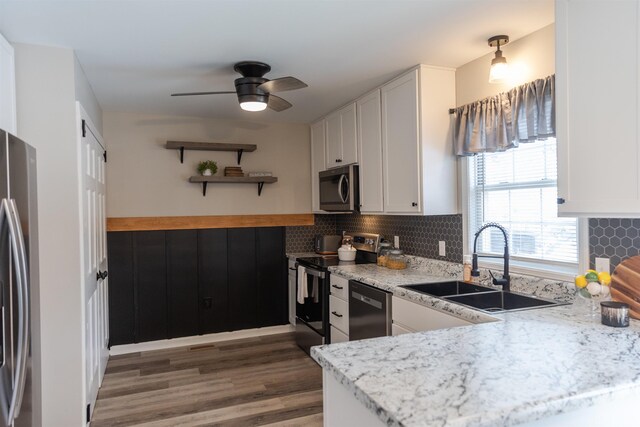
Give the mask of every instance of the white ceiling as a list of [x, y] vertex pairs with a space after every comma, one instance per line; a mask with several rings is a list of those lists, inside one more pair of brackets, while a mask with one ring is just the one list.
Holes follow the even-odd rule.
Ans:
[[[237, 0], [230, 1], [150, 0], [107, 1], [103, 0], [63, 1], [0, 0], [0, 32], [12, 42], [68, 47], [74, 49], [103, 109], [107, 111], [130, 111], [195, 116], [254, 119], [263, 121], [308, 122], [353, 99], [417, 63], [457, 67], [492, 51], [485, 40], [494, 34], [507, 34], [514, 40], [554, 22], [553, 0]], [[291, 75], [306, 82], [310, 87], [281, 94], [295, 106], [284, 112], [247, 113], [240, 110], [235, 95], [223, 95], [173, 98], [168, 95], [173, 92], [233, 90], [233, 80], [238, 76], [231, 68], [239, 60], [257, 60], [269, 63], [273, 68], [267, 79]]]

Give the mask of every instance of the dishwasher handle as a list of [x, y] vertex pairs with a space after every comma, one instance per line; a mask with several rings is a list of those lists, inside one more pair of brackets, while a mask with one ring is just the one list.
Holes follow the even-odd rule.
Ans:
[[353, 300], [354, 299], [360, 301], [373, 307], [379, 310], [383, 309], [383, 304], [382, 302], [365, 296], [357, 292], [353, 291], [352, 291], [351, 295]]

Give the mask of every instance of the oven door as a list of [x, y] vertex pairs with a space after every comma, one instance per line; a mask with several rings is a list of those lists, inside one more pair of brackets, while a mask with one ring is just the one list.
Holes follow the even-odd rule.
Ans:
[[[307, 295], [304, 299], [304, 303], [300, 303], [297, 297], [296, 302], [296, 316], [297, 320], [301, 321], [318, 335], [322, 336], [326, 336], [326, 303], [327, 283], [326, 278], [329, 274], [323, 271], [305, 266], [304, 270], [306, 275]], [[296, 287], [297, 291], [300, 281], [299, 280]]]
[[319, 185], [320, 209], [327, 211], [338, 212], [351, 212], [359, 210], [358, 183], [358, 165], [350, 165], [343, 167], [319, 172]]

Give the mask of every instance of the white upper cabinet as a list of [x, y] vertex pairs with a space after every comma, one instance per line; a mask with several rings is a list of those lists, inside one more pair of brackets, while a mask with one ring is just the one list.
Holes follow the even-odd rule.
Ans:
[[319, 172], [324, 170], [326, 162], [325, 155], [326, 137], [326, 120], [323, 119], [311, 125], [311, 179], [312, 211], [315, 213], [324, 213], [320, 210], [319, 199]]
[[16, 118], [16, 104], [15, 81], [15, 69], [14, 52], [13, 48], [5, 38], [0, 35], [0, 129], [3, 129], [15, 135], [17, 133]]
[[420, 213], [421, 207], [420, 180], [420, 146], [419, 141], [418, 70], [413, 71], [384, 86], [381, 91], [382, 95], [382, 135], [384, 162], [384, 207], [386, 212], [395, 213]]
[[609, 216], [640, 217], [640, 67], [640, 9], [640, 2], [633, 0], [609, 1], [605, 0], [585, 1], [557, 0], [556, 5], [556, 117], [558, 152], [558, 209], [561, 216]]
[[383, 198], [383, 181], [381, 115], [381, 107], [380, 90], [378, 89], [356, 101], [357, 117], [358, 157], [360, 192], [360, 209], [362, 213], [379, 213], [384, 211]]
[[387, 84], [381, 88], [382, 113], [383, 183], [384, 212], [392, 214], [407, 214], [440, 215], [457, 213], [457, 178], [456, 165], [449, 130], [450, 117], [447, 110], [455, 104], [455, 74], [454, 70], [421, 65]]
[[326, 169], [352, 164], [357, 162], [357, 142], [356, 119], [356, 107], [355, 103], [351, 103], [326, 117]]

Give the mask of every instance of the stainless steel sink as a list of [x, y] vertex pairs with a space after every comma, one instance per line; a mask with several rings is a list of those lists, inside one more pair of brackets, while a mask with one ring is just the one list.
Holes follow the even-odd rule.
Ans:
[[562, 305], [567, 304], [562, 302], [553, 301], [506, 291], [495, 291], [490, 292], [462, 295], [444, 297], [445, 300], [461, 304], [490, 313], [496, 313], [508, 311], [514, 311]]
[[483, 292], [495, 292], [495, 289], [487, 287], [459, 281], [448, 281], [442, 282], [407, 285], [400, 286], [417, 292], [439, 297], [450, 296]]

